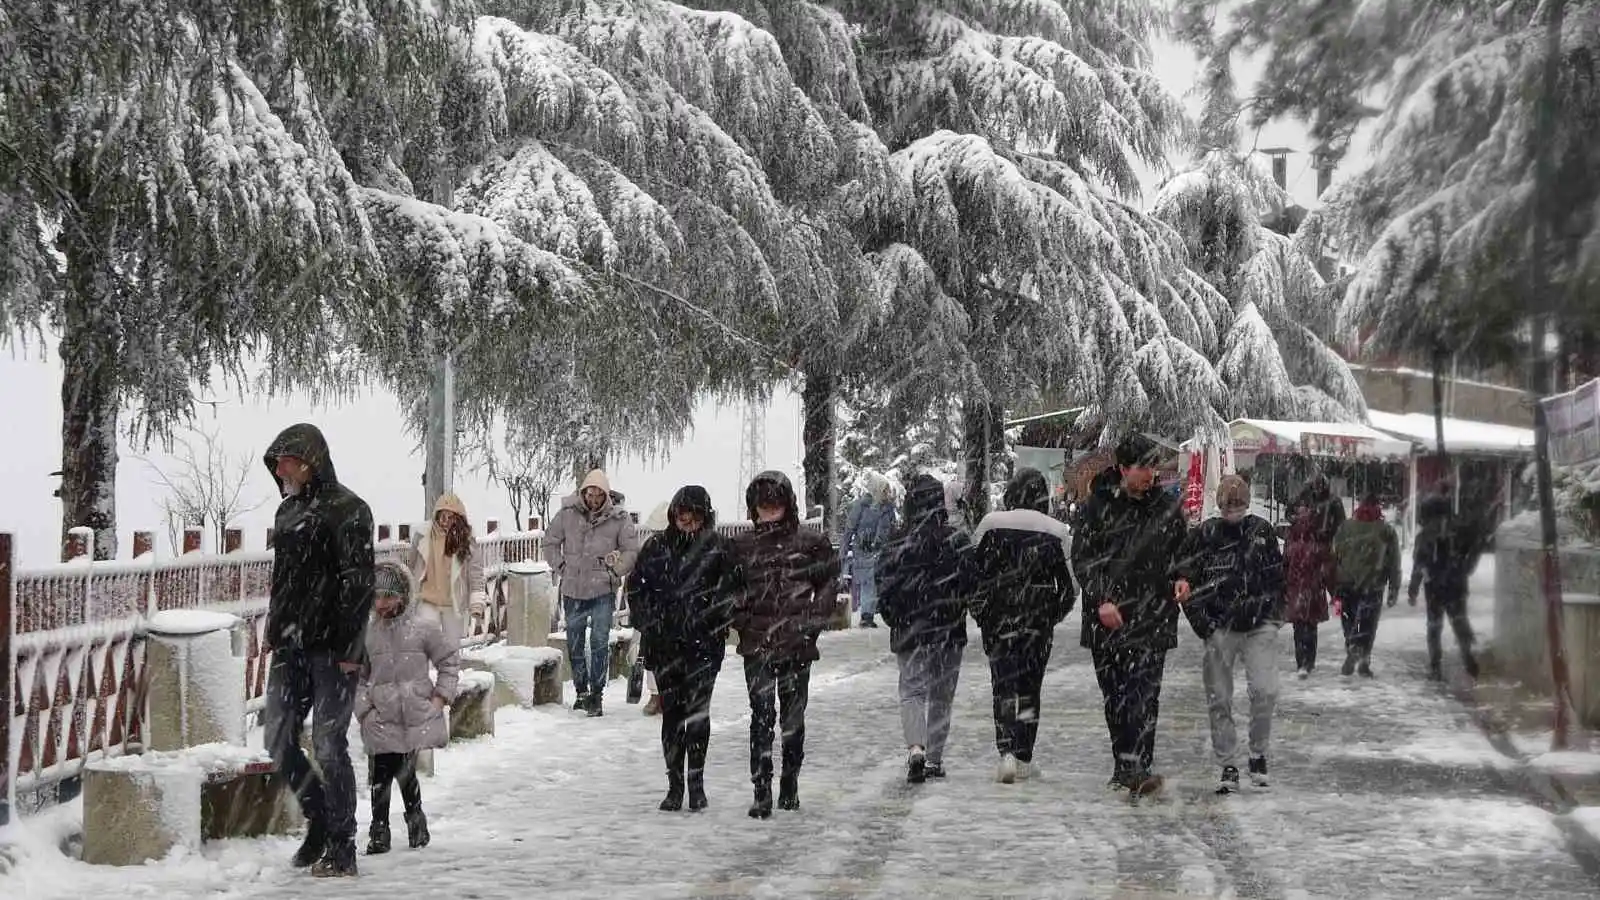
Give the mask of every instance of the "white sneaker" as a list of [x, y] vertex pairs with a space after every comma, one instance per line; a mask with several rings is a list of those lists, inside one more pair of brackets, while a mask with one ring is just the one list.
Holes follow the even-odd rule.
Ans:
[[1010, 754], [1004, 754], [1001, 759], [997, 774], [997, 781], [1002, 784], [1014, 784], [1019, 774], [1019, 761]]
[[1310, 674], [1309, 670], [1302, 668], [1297, 670], [1297, 678], [1301, 680], [1307, 680]]
[[1249, 779], [1255, 787], [1263, 789], [1270, 787], [1268, 772], [1267, 761], [1265, 757], [1254, 757], [1249, 760]]

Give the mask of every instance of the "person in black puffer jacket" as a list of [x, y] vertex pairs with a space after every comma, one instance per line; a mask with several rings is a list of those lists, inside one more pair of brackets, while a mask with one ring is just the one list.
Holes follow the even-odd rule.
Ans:
[[970, 544], [949, 522], [942, 483], [926, 473], [913, 479], [907, 489], [903, 525], [881, 553], [876, 571], [880, 613], [891, 628], [891, 647], [898, 659], [901, 723], [908, 750], [908, 780], [913, 783], [944, 777], [943, 752], [950, 729], [953, 705], [967, 633], [965, 564]]
[[1241, 477], [1225, 476], [1216, 489], [1220, 515], [1205, 522], [1186, 539], [1177, 567], [1176, 594], [1195, 633], [1206, 644], [1202, 675], [1208, 702], [1213, 749], [1221, 769], [1217, 792], [1230, 793], [1239, 789], [1238, 742], [1232, 712], [1235, 664], [1243, 658], [1250, 702], [1249, 741], [1249, 774], [1254, 786], [1268, 787], [1267, 754], [1279, 686], [1277, 672], [1277, 634], [1284, 617], [1284, 565], [1276, 533], [1268, 521], [1248, 513], [1251, 490]]
[[[284, 498], [275, 516], [272, 582], [264, 639], [271, 652], [264, 716], [265, 745], [308, 820], [307, 837], [293, 859], [297, 867], [311, 866], [316, 876], [355, 876], [356, 784], [346, 736], [365, 658], [365, 631], [374, 599], [374, 525], [368, 504], [338, 481], [325, 438], [313, 424], [296, 424], [284, 430], [269, 447], [263, 457]], [[313, 747], [321, 777], [316, 775], [299, 742], [307, 713], [313, 716]]]
[[630, 621], [641, 633], [643, 658], [650, 659], [662, 705], [661, 738], [670, 787], [660, 807], [664, 812], [682, 809], [686, 785], [691, 811], [705, 810], [704, 769], [710, 734], [710, 702], [724, 656], [738, 578], [732, 541], [715, 531], [715, 516], [707, 490], [695, 484], [680, 489], [669, 504], [667, 528], [645, 541], [630, 577], [627, 593]]
[[1081, 642], [1092, 654], [1105, 705], [1105, 714], [1115, 762], [1111, 784], [1141, 794], [1158, 791], [1164, 782], [1151, 772], [1165, 656], [1177, 643], [1177, 615], [1172, 571], [1187, 531], [1178, 502], [1154, 483], [1160, 450], [1149, 439], [1134, 434], [1120, 443], [1115, 456], [1123, 479], [1116, 486], [1104, 485], [1083, 507], [1073, 545], [1073, 563], [1085, 599]]
[[973, 532], [970, 576], [973, 617], [981, 629], [984, 647], [989, 659], [993, 689], [996, 746], [1001, 758], [997, 780], [1008, 784], [1030, 774], [1039, 721], [1041, 686], [1053, 643], [1053, 630], [1072, 609], [1075, 597], [1067, 553], [1068, 527], [1047, 515], [1048, 485], [1041, 472], [1024, 468], [1015, 474], [1003, 494], [1006, 511], [987, 514]]
[[754, 529], [735, 538], [736, 553], [743, 579], [736, 596], [733, 626], [737, 631], [751, 707], [750, 760], [754, 797], [749, 816], [764, 819], [772, 816], [773, 730], [777, 725], [782, 735], [782, 766], [778, 804], [784, 810], [799, 810], [798, 777], [804, 756], [805, 722], [811, 666], [818, 659], [817, 640], [834, 611], [841, 568], [838, 554], [823, 534], [801, 527], [797, 499], [789, 479], [782, 472], [768, 471], [756, 476], [746, 490], [746, 504]]
[[1473, 679], [1479, 675], [1479, 667], [1473, 651], [1475, 639], [1467, 608], [1470, 577], [1491, 537], [1499, 510], [1497, 504], [1489, 506], [1488, 514], [1479, 519], [1456, 515], [1450, 487], [1447, 483], [1439, 492], [1425, 499], [1418, 508], [1419, 531], [1415, 542], [1412, 574], [1408, 585], [1408, 603], [1415, 607], [1419, 590], [1425, 586], [1426, 608], [1426, 635], [1429, 658], [1429, 678], [1442, 681], [1442, 633], [1447, 618], [1457, 641], [1465, 670]]

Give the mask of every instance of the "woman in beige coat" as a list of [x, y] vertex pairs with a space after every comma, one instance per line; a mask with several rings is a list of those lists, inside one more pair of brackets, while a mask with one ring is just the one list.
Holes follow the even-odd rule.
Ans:
[[450, 614], [443, 618], [458, 639], [469, 632], [468, 619], [479, 620], [486, 614], [487, 602], [486, 582], [481, 556], [462, 502], [454, 493], [445, 493], [436, 501], [432, 523], [428, 529], [421, 531], [406, 559], [407, 565], [419, 584], [419, 599]]
[[442, 609], [416, 600], [416, 586], [407, 568], [392, 560], [375, 565], [373, 613], [366, 632], [367, 663], [357, 690], [354, 709], [368, 757], [372, 812], [367, 853], [380, 854], [390, 850], [389, 808], [391, 784], [398, 782], [404, 805], [409, 844], [413, 849], [428, 845], [429, 838], [416, 771], [417, 751], [446, 746], [449, 730], [446, 708], [456, 697], [459, 672], [459, 641], [446, 627]]

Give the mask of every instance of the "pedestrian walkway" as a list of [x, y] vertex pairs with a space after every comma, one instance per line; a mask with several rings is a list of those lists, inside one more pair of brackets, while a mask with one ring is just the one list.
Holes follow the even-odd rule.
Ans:
[[[812, 684], [802, 811], [761, 823], [747, 819], [746, 711], [740, 666], [731, 657], [718, 683], [708, 781], [712, 809], [700, 815], [656, 811], [664, 781], [655, 720], [617, 701], [599, 721], [551, 708], [501, 711], [495, 738], [438, 753], [438, 775], [423, 784], [435, 842], [428, 849], [361, 859], [363, 878], [319, 881], [287, 868], [292, 839], [208, 844], [203, 858], [169, 860], [129, 871], [89, 867], [31, 848], [9, 876], [0, 875], [0, 894], [38, 899], [91, 897], [373, 898], [680, 897], [1083, 897], [1394, 898], [1517, 897], [1523, 900], [1593, 896], [1600, 889], [1568, 851], [1552, 814], [1529, 802], [1455, 700], [1404, 672], [1403, 652], [1379, 642], [1376, 680], [1343, 679], [1337, 675], [1337, 624], [1325, 626], [1326, 662], [1309, 683], [1294, 680], [1288, 631], [1283, 632], [1284, 697], [1270, 792], [1215, 797], [1197, 642], [1187, 632], [1168, 665], [1157, 765], [1170, 778], [1167, 795], [1135, 806], [1105, 787], [1111, 763], [1097, 689], [1073, 616], [1058, 630], [1037, 757], [1043, 777], [1009, 787], [994, 783], [988, 674], [975, 640], [964, 665], [945, 781], [905, 786], [895, 694], [896, 672], [886, 629], [828, 634]], [[1397, 633], [1419, 612], [1400, 609]]]

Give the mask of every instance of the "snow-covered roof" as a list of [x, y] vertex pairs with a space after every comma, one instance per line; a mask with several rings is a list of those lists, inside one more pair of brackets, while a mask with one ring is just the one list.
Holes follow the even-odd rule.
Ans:
[[1243, 452], [1294, 453], [1324, 457], [1348, 457], [1373, 459], [1410, 457], [1413, 448], [1410, 441], [1397, 439], [1369, 426], [1354, 423], [1296, 422], [1250, 419], [1237, 419], [1229, 424], [1230, 434], [1236, 450]]
[[[1499, 453], [1510, 454], [1533, 453], [1534, 434], [1531, 429], [1447, 417], [1443, 419], [1445, 450], [1462, 453]], [[1421, 413], [1399, 414], [1369, 410], [1369, 421], [1377, 429], [1424, 445], [1425, 449], [1432, 448], [1436, 441], [1435, 417]]]
[[1076, 407], [1068, 409], [1044, 413], [1022, 418], [1014, 419], [1005, 422], [1003, 427], [1008, 429], [1034, 423], [1052, 420], [1059, 418], [1065, 419], [1064, 424], [1072, 424], [1084, 411], [1086, 407]]

